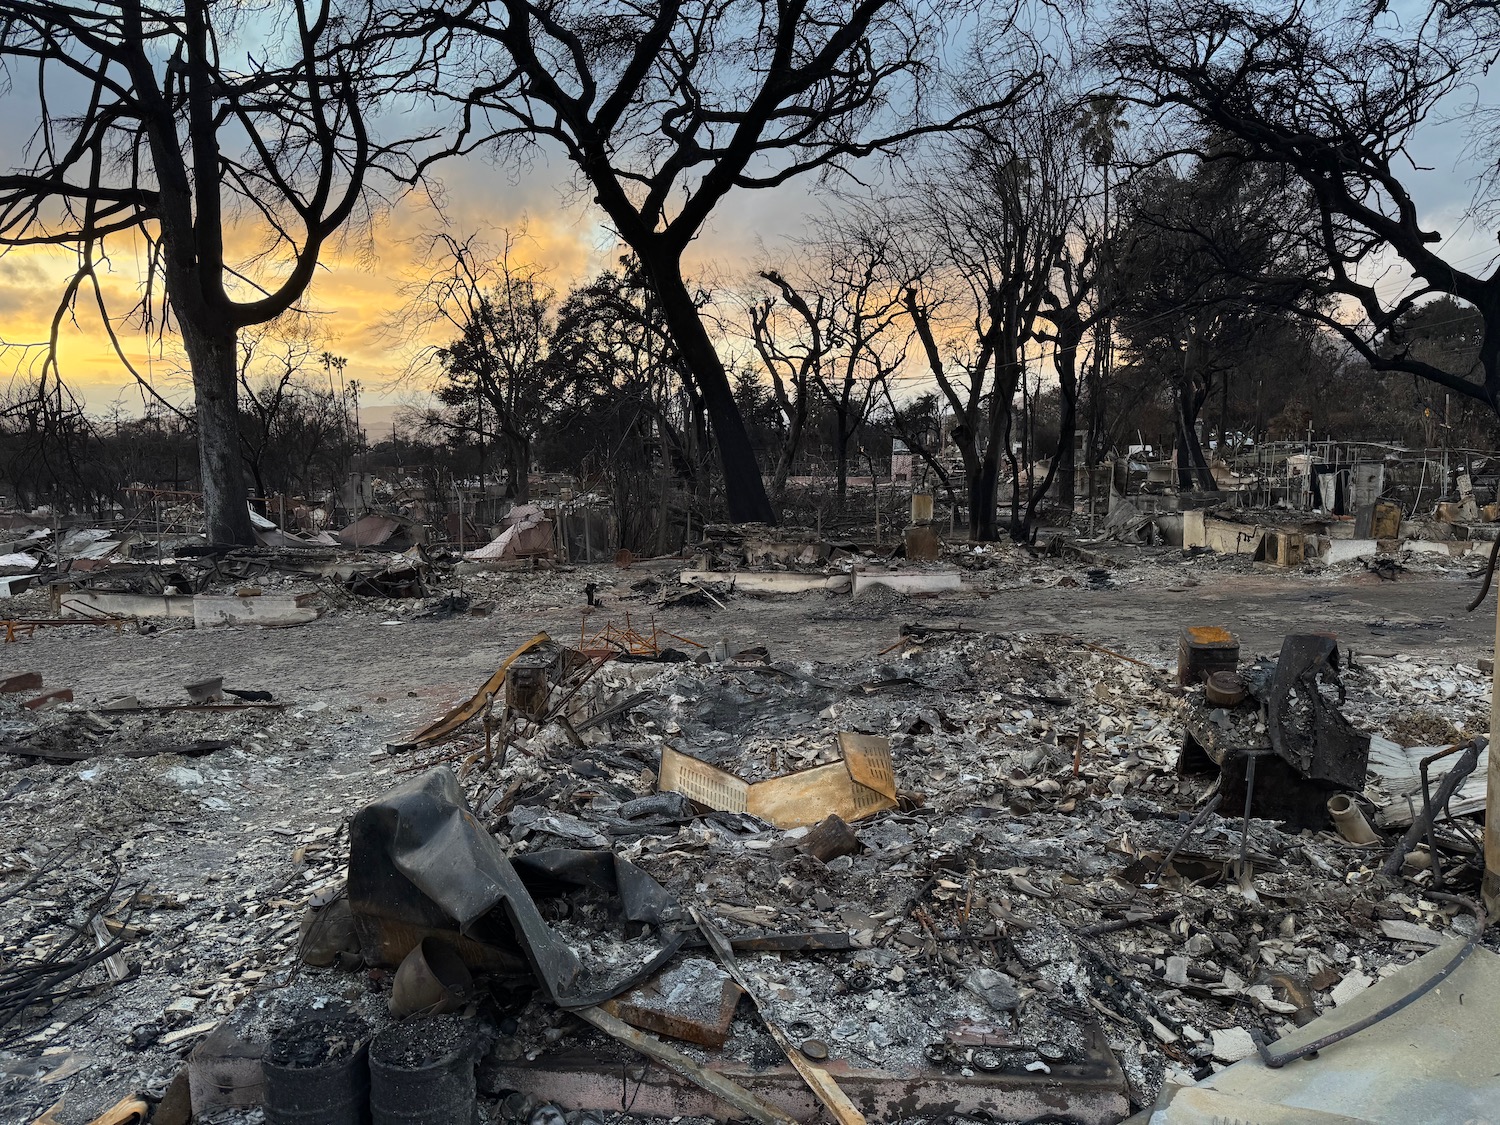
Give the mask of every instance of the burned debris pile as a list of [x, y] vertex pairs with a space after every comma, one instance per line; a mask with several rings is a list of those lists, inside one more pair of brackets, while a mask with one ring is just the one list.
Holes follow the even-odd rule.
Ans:
[[[278, 868], [231, 872], [233, 910], [157, 887], [138, 847], [99, 853], [84, 839], [47, 834], [7, 852], [0, 1021], [8, 1088], [42, 1110], [54, 1100], [38, 1077], [85, 1066], [84, 1052], [41, 1054], [127, 995], [158, 997], [160, 1017], [117, 1029], [145, 1080], [112, 1091], [166, 1104], [174, 1073], [195, 1121], [291, 1120], [309, 1104], [390, 1121], [429, 1103], [459, 1117], [532, 1124], [578, 1114], [854, 1121], [965, 1118], [1117, 1122], [1138, 1108], [1185, 1114], [1246, 1067], [1261, 1067], [1361, 1004], [1379, 1011], [1422, 954], [1434, 971], [1478, 957], [1480, 745], [1458, 736], [1489, 690], [1478, 670], [1351, 653], [1329, 634], [1290, 635], [1273, 658], [1242, 656], [1232, 632], [1196, 627], [1184, 632], [1175, 667], [1060, 634], [993, 634], [940, 620], [895, 626], [883, 653], [816, 664], [599, 621], [566, 644], [539, 632], [464, 699], [379, 748], [360, 733], [359, 718], [271, 700], [20, 706], [37, 684], [1, 697], [7, 799], [37, 811], [94, 793], [69, 823], [127, 823], [144, 840], [189, 816], [234, 818], [236, 785], [268, 786], [293, 730], [374, 751], [355, 798]], [[1404, 725], [1424, 698], [1460, 752], [1415, 743]]]

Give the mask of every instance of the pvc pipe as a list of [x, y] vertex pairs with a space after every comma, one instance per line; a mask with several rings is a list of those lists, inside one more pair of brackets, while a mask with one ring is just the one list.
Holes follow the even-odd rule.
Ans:
[[1358, 805], [1346, 794], [1337, 794], [1328, 800], [1327, 807], [1337, 830], [1348, 842], [1362, 846], [1380, 843], [1380, 838], [1372, 829]]

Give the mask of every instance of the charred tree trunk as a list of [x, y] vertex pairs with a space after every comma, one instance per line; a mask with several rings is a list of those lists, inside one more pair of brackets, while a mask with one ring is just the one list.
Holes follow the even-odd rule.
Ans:
[[[1007, 411], [1003, 445], [1006, 459], [1012, 475], [1010, 533], [1012, 540], [1016, 542], [1024, 542], [1028, 537], [1027, 527], [1021, 518], [1022, 469], [1015, 452], [1013, 438], [1013, 411]], [[1023, 411], [1023, 432], [1027, 421]], [[1029, 484], [1029, 463], [1028, 461], [1027, 483]]]
[[1198, 336], [1195, 330], [1190, 329], [1184, 344], [1181, 363], [1178, 370], [1174, 397], [1178, 479], [1180, 488], [1191, 489], [1195, 482], [1200, 491], [1217, 491], [1217, 486], [1209, 467], [1196, 431], [1196, 422], [1208, 395], [1208, 379], [1200, 380], [1197, 375]]
[[1066, 516], [1071, 517], [1076, 501], [1076, 445], [1079, 384], [1077, 373], [1077, 357], [1078, 341], [1070, 340], [1057, 350], [1056, 362], [1059, 378], [1061, 414], [1058, 432], [1058, 447], [1046, 480], [1037, 497], [1044, 494], [1054, 478], [1057, 482], [1058, 503]]
[[992, 442], [969, 476], [970, 528], [970, 540], [977, 542], [993, 542], [999, 539], [997, 494], [998, 486], [1000, 452], [998, 443]]
[[193, 376], [201, 487], [206, 517], [206, 536], [210, 544], [223, 546], [254, 545], [255, 540], [248, 510], [239, 446], [238, 387], [238, 360], [236, 334], [232, 328], [208, 330], [178, 313], [179, 326]]
[[263, 506], [269, 494], [263, 478], [261, 459], [259, 455], [250, 465], [252, 478], [254, 482], [257, 498], [261, 501]]
[[508, 442], [509, 463], [508, 470], [511, 480], [511, 495], [516, 505], [522, 505], [529, 502], [529, 469], [531, 457], [531, 441], [523, 435], [510, 434]]
[[807, 415], [806, 406], [802, 405], [799, 409], [795, 409], [790, 412], [787, 432], [784, 437], [773, 476], [771, 496], [778, 510], [783, 501], [788, 479], [797, 453], [800, 448]]
[[733, 522], [756, 522], [775, 525], [776, 521], [747, 430], [736, 404], [727, 372], [705, 328], [675, 261], [667, 265], [642, 253], [641, 260], [650, 275], [666, 323], [680, 355], [696, 385], [711, 424], [720, 458], [729, 517]]
[[[1029, 520], [1032, 510], [1029, 493], [1032, 484], [1031, 459], [1028, 436], [1033, 424], [1031, 401], [1023, 370], [1018, 386], [1022, 396], [1022, 412], [1020, 432], [1021, 458], [1018, 463], [1014, 438], [1014, 404], [1012, 396], [1006, 415], [1004, 447], [1012, 476], [1010, 534], [1014, 542], [1025, 542], [1029, 537]], [[1024, 467], [1024, 483], [1027, 490], [1026, 522], [1022, 517], [1023, 463]]]
[[849, 436], [846, 431], [844, 413], [835, 413], [836, 439], [836, 465], [837, 483], [836, 492], [838, 509], [841, 514], [845, 511], [847, 492], [848, 466], [848, 446]]
[[1014, 402], [1025, 369], [1018, 360], [1020, 345], [1014, 334], [1007, 331], [1002, 334], [1002, 341], [994, 353], [994, 382], [989, 405], [989, 437], [985, 457], [986, 463], [993, 465], [990, 506], [993, 529], [989, 540], [999, 539], [997, 514], [999, 467], [1003, 457], [1012, 473], [1010, 532], [1013, 537], [1023, 535], [1020, 526], [1020, 470], [1012, 445]]
[[1199, 491], [1218, 491], [1216, 482], [1209, 467], [1196, 432], [1196, 421], [1206, 395], [1189, 383], [1179, 385], [1176, 396], [1177, 465], [1180, 487], [1190, 489], [1196, 486]]
[[1066, 445], [1060, 445], [1057, 455], [1052, 460], [1047, 473], [1040, 486], [1034, 489], [1029, 500], [1025, 525], [1027, 531], [1026, 542], [1035, 541], [1036, 509], [1056, 478], [1062, 473], [1059, 495], [1067, 494], [1065, 514], [1071, 518], [1074, 491], [1072, 487], [1075, 465], [1073, 444], [1076, 425], [1077, 385], [1074, 377], [1070, 392], [1066, 378], [1062, 378], [1062, 416], [1059, 427], [1059, 442], [1066, 441]]

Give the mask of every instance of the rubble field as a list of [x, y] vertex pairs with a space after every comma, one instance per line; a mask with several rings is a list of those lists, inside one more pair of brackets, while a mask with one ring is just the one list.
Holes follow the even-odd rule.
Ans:
[[[1107, 567], [989, 547], [992, 556], [953, 593], [765, 596], [721, 590], [677, 598], [677, 563], [454, 575], [429, 599], [345, 600], [298, 627], [58, 626], [0, 647], [0, 679], [31, 671], [73, 698], [28, 710], [29, 690], [0, 696], [0, 964], [0, 1121], [85, 1125], [135, 1091], [167, 1112], [191, 1053], [228, 1017], [280, 1022], [319, 1013], [390, 1026], [391, 966], [312, 967], [298, 957], [310, 902], [327, 903], [348, 879], [354, 814], [433, 770], [453, 770], [475, 819], [511, 860], [560, 849], [607, 849], [661, 885], [692, 937], [672, 962], [684, 971], [678, 1014], [706, 1023], [719, 1011], [720, 959], [692, 926], [693, 909], [726, 935], [823, 935], [829, 948], [735, 949], [756, 1001], [738, 1000], [722, 1048], [666, 1039], [687, 1059], [738, 1074], [787, 1063], [771, 1025], [832, 1072], [872, 1083], [924, 1075], [925, 1089], [1047, 1091], [1055, 1118], [974, 1110], [988, 1120], [1116, 1120], [1153, 1105], [1164, 1087], [1198, 1082], [1366, 990], [1447, 940], [1468, 938], [1475, 921], [1450, 895], [1473, 895], [1478, 871], [1462, 831], [1440, 834], [1446, 895], [1427, 866], [1380, 874], [1402, 828], [1382, 826], [1378, 845], [1356, 846], [1330, 827], [1300, 829], [1213, 801], [1218, 779], [1178, 768], [1191, 715], [1234, 726], [1176, 677], [1183, 626], [1222, 625], [1239, 638], [1241, 667], [1278, 654], [1285, 634], [1331, 631], [1339, 643], [1342, 716], [1396, 750], [1459, 744], [1488, 732], [1492, 610], [1463, 611], [1476, 586], [1459, 567], [1380, 575], [1359, 567], [1274, 572], [1235, 560], [1164, 554]], [[620, 1074], [639, 1074], [640, 1056], [528, 985], [510, 978], [465, 998], [478, 1038], [481, 1119], [535, 1125], [698, 1114], [698, 1102], [663, 1108], [640, 1078], [634, 1107]], [[854, 841], [824, 860], [810, 851], [811, 822], [790, 828], [658, 789], [664, 747], [751, 784], [841, 763], [841, 733], [888, 741], [895, 799], [847, 823]], [[583, 662], [608, 633], [652, 638], [653, 655], [605, 661], [552, 686], [551, 721], [506, 725], [498, 735], [489, 720], [419, 747], [413, 735], [476, 692], [517, 647], [542, 630]], [[618, 934], [583, 900], [542, 910], [592, 988], [649, 959], [655, 947], [638, 933]], [[580, 1058], [611, 1079], [597, 1104], [580, 1104], [550, 1091]], [[253, 698], [189, 709], [184, 684], [216, 678]], [[885, 1120], [963, 1119], [966, 1092], [955, 1109], [918, 1098]], [[192, 1121], [259, 1123], [261, 1110], [218, 1103]], [[1366, 794], [1370, 816], [1396, 794], [1372, 771]], [[9, 613], [42, 615], [34, 592], [10, 600]], [[1246, 739], [1265, 733], [1253, 710], [1240, 714]], [[1070, 1117], [1068, 1098], [1088, 1088], [1089, 1110]]]

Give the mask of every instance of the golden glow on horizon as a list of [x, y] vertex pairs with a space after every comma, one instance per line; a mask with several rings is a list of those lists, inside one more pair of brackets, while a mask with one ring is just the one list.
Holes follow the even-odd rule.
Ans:
[[[359, 378], [372, 404], [391, 392], [412, 352], [447, 335], [434, 328], [427, 338], [396, 338], [389, 326], [406, 299], [404, 288], [423, 279], [423, 236], [437, 225], [437, 216], [428, 206], [400, 205], [371, 230], [325, 247], [319, 273], [303, 302], [333, 352], [348, 357], [347, 378]], [[559, 208], [540, 218], [516, 208], [508, 211], [503, 188], [495, 199], [465, 199], [462, 206], [446, 208], [449, 229], [463, 236], [480, 227], [526, 232], [514, 250], [523, 265], [540, 269], [560, 292], [613, 261], [594, 244], [602, 237], [598, 227]], [[15, 249], [0, 258], [0, 338], [10, 344], [43, 343], [76, 258], [68, 251], [51, 247]], [[101, 323], [92, 290], [83, 290], [72, 318], [65, 318], [59, 330], [59, 355], [63, 380], [94, 414], [106, 413], [117, 400], [129, 413], [139, 409], [140, 391], [114, 353]], [[137, 325], [116, 325], [126, 356], [165, 398], [182, 402], [190, 397], [189, 384], [170, 337], [163, 349], [145, 338]], [[140, 264], [124, 239], [113, 247], [114, 261], [99, 270], [100, 284], [116, 318], [140, 300]], [[241, 258], [256, 251], [261, 232], [247, 226], [229, 233], [230, 254]], [[0, 384], [14, 374], [34, 377], [39, 367], [35, 355], [23, 366], [14, 352], [0, 360]]]

